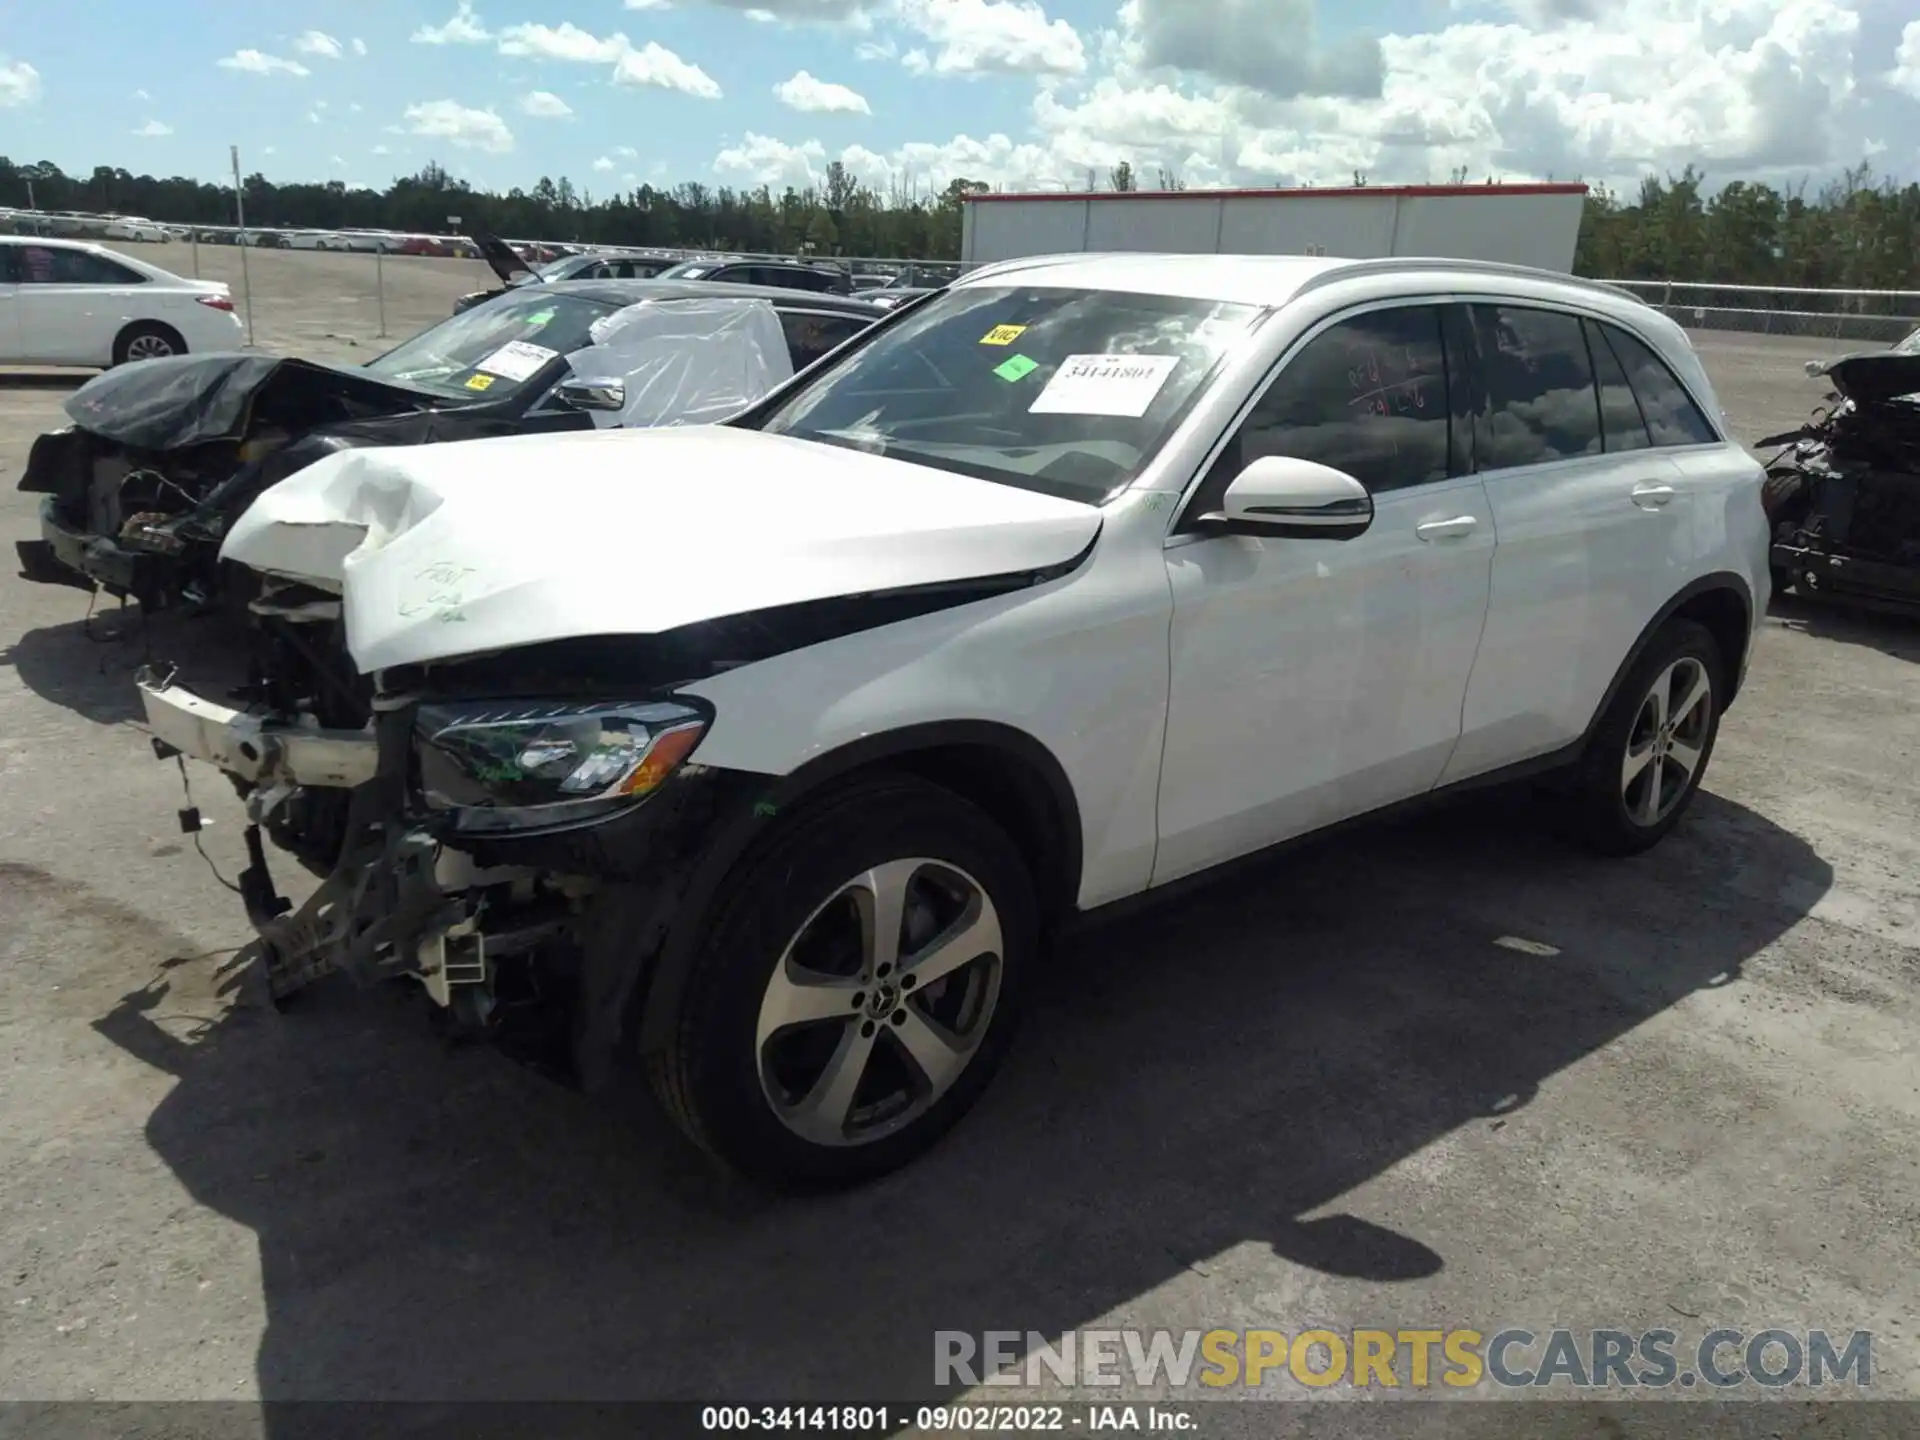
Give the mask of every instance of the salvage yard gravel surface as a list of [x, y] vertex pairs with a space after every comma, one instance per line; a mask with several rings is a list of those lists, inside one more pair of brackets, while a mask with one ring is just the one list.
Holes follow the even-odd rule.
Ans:
[[[1600, 862], [1545, 838], [1527, 799], [1494, 795], [1311, 846], [1070, 946], [1045, 973], [1008, 1075], [950, 1140], [910, 1170], [838, 1198], [778, 1201], [713, 1178], [637, 1097], [582, 1100], [485, 1049], [442, 1050], [401, 995], [324, 985], [282, 1016], [259, 1006], [220, 969], [243, 936], [236, 904], [175, 824], [182, 782], [141, 734], [132, 670], [209, 644], [209, 622], [87, 611], [84, 595], [17, 580], [0, 585], [0, 1390], [4, 1398], [931, 1398], [936, 1329], [1451, 1327], [1872, 1330], [1874, 1396], [1920, 1399], [1914, 1236], [1920, 1232], [1920, 624], [1781, 602], [1768, 622], [1695, 810], [1665, 845], [1628, 862]], [[377, 354], [372, 256], [259, 251], [250, 257], [261, 342], [319, 359]], [[1700, 350], [1742, 439], [1791, 427], [1820, 395], [1799, 369], [1818, 343], [1706, 335]], [[35, 534], [35, 498], [14, 493], [30, 444], [80, 377], [0, 375], [0, 541]], [[476, 263], [387, 259], [387, 326], [396, 339], [438, 318], [486, 276]], [[190, 769], [212, 865], [238, 873], [240, 806], [214, 772]], [[238, 282], [238, 253], [201, 247], [202, 274]], [[177, 245], [157, 262], [193, 273]]]

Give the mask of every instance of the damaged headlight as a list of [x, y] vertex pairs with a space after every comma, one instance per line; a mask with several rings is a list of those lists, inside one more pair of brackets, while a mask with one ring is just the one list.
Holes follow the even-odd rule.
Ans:
[[688, 757], [706, 730], [709, 716], [686, 706], [668, 702], [594, 703], [490, 701], [421, 704], [414, 726], [421, 787], [430, 808], [454, 812], [454, 826], [464, 832], [494, 832], [558, 826], [599, 818], [650, 795]]

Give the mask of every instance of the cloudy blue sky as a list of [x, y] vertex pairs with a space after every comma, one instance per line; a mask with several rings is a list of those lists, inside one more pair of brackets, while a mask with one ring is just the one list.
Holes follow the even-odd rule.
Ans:
[[565, 174], [598, 194], [644, 182], [805, 183], [838, 158], [875, 185], [932, 190], [958, 174], [1010, 188], [1075, 186], [1124, 157], [1149, 176], [1163, 166], [1193, 185], [1345, 182], [1359, 169], [1375, 182], [1442, 180], [1451, 172], [1630, 183], [1640, 174], [1699, 163], [1713, 180], [1818, 178], [1866, 157], [1881, 171], [1920, 179], [1920, 23], [1911, 0], [1343, 0], [763, 0], [304, 0], [300, 5], [81, 0], [65, 4], [0, 4], [0, 154], [84, 170], [98, 164], [214, 178], [237, 141], [247, 167], [284, 179], [331, 178], [378, 185], [433, 158], [477, 184], [497, 188]]

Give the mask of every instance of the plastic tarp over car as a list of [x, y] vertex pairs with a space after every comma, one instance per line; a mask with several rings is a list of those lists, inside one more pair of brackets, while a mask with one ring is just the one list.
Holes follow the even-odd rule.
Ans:
[[327, 396], [350, 402], [365, 415], [396, 414], [435, 406], [434, 398], [361, 371], [295, 359], [245, 353], [215, 353], [155, 358], [114, 368], [87, 381], [67, 399], [63, 408], [76, 426], [104, 439], [138, 450], [165, 451], [208, 442], [241, 438], [258, 408], [300, 408]]
[[594, 322], [589, 331], [593, 343], [568, 357], [573, 379], [583, 384], [620, 384], [626, 400], [620, 410], [592, 411], [598, 427], [646, 428], [717, 423], [744, 409], [794, 374], [780, 317], [769, 301], [714, 298], [641, 301]]

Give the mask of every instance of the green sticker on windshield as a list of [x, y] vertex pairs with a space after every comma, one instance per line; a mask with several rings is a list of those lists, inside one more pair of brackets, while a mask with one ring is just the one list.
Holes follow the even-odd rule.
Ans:
[[1039, 368], [1039, 363], [1022, 354], [1016, 354], [994, 369], [993, 373], [1004, 380], [1010, 382], [1018, 381]]
[[551, 323], [555, 316], [555, 310], [547, 309], [535, 313], [527, 317], [525, 323], [531, 328], [539, 328]]

